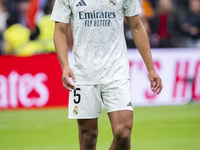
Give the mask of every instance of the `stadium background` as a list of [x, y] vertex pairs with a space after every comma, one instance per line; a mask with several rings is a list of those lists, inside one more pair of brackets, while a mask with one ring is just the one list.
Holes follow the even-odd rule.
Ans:
[[[53, 36], [54, 22], [50, 21], [50, 15], [54, 1], [52, 0], [0, 0], [0, 110], [0, 150], [33, 150], [37, 149], [46, 150], [56, 149], [60, 150], [73, 149], [78, 149], [78, 141], [76, 121], [67, 119], [68, 92], [62, 88], [61, 73], [60, 65], [56, 56], [53, 41]], [[140, 0], [143, 11], [140, 16], [146, 28], [150, 41], [155, 66], [163, 80], [164, 88], [162, 94], [157, 96], [150, 92], [146, 69], [134, 45], [127, 23], [125, 20], [124, 29], [128, 49], [131, 79], [131, 84], [135, 114], [132, 138], [132, 149], [137, 150], [142, 150], [146, 149], [151, 150], [189, 150], [198, 150], [200, 141], [200, 107], [199, 103], [200, 99], [200, 0]], [[97, 149], [101, 150], [108, 149], [112, 136], [111, 128], [105, 110], [103, 110], [99, 122], [99, 135]], [[66, 34], [70, 49], [71, 51], [73, 42], [70, 25]]]

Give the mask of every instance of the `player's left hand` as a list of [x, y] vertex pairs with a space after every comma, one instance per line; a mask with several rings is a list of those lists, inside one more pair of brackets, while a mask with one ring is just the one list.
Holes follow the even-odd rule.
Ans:
[[157, 95], [162, 91], [163, 85], [162, 87], [162, 82], [160, 77], [155, 70], [154, 71], [150, 71], [148, 75], [149, 81], [150, 79], [151, 88], [152, 92], [156, 93]]

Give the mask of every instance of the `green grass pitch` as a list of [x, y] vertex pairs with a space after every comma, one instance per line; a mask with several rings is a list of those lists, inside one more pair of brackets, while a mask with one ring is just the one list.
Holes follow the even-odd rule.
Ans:
[[[0, 111], [0, 150], [78, 150], [78, 136], [76, 120], [71, 120], [67, 119], [67, 109], [45, 109], [43, 110], [28, 110], [6, 111]], [[132, 144], [132, 150], [196, 150], [200, 149], [200, 105], [188, 104], [190, 105], [178, 106], [148, 107], [135, 108], [134, 123], [131, 142]], [[105, 110], [102, 110], [101, 116], [99, 119], [99, 133], [97, 145], [97, 150], [108, 150], [110, 144], [112, 140], [112, 134], [110, 124]]]

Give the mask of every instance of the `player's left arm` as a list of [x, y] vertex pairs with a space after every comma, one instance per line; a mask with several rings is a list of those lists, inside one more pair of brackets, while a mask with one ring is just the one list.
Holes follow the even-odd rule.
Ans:
[[145, 29], [140, 19], [139, 15], [135, 15], [137, 16], [127, 17], [126, 18], [126, 19], [128, 23], [129, 24], [133, 39], [139, 52], [143, 59], [148, 71], [148, 77], [150, 81], [151, 86], [151, 90], [155, 93], [159, 94], [163, 88], [161, 79], [157, 72], [156, 71], [153, 62], [152, 58], [151, 51], [147, 34]]

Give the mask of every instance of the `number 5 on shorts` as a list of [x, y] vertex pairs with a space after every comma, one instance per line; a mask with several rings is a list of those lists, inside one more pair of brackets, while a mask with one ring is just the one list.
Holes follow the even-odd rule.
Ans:
[[[81, 97], [81, 95], [77, 92], [82, 90], [80, 88], [76, 88], [76, 90], [74, 90], [74, 98], [75, 96], [74, 103], [76, 104], [80, 103]], [[76, 99], [76, 97], [77, 97], [77, 98]]]

